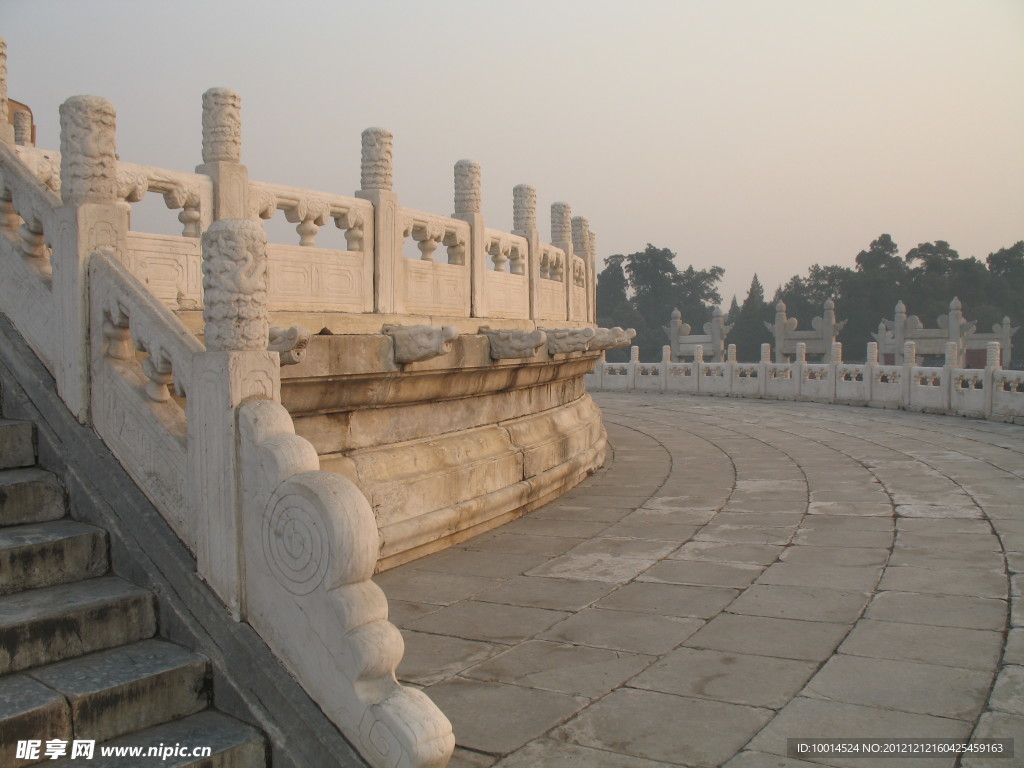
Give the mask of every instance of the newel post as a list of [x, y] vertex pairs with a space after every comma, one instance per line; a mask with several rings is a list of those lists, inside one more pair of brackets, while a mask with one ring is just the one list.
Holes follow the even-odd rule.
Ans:
[[471, 317], [488, 317], [486, 289], [486, 272], [488, 268], [488, 255], [484, 246], [485, 223], [481, 210], [481, 166], [476, 161], [461, 159], [454, 166], [454, 209], [453, 218], [467, 222], [470, 226], [470, 241], [467, 245], [471, 278]]
[[536, 211], [537, 197], [536, 187], [524, 184], [513, 187], [513, 225], [512, 234], [524, 237], [528, 242], [528, 274], [530, 318], [536, 321], [539, 311], [540, 250]]
[[213, 220], [250, 218], [252, 214], [248, 207], [248, 175], [246, 166], [241, 164], [241, 96], [236, 92], [226, 88], [211, 88], [204, 93], [202, 99], [202, 155], [203, 163], [196, 168], [196, 172], [209, 176], [213, 183]]
[[565, 257], [563, 271], [563, 279], [565, 291], [565, 320], [571, 320], [573, 316], [573, 290], [574, 282], [573, 278], [574, 256], [572, 239], [571, 208], [569, 204], [564, 202], [556, 202], [551, 205], [551, 244], [564, 251]]
[[111, 102], [96, 96], [73, 96], [60, 106], [62, 203], [57, 212], [56, 237], [52, 241], [53, 295], [58, 317], [58, 352], [55, 356], [55, 376], [60, 396], [83, 424], [89, 421], [88, 294], [86, 276], [90, 254], [100, 248], [110, 248], [123, 262], [127, 260], [128, 211], [117, 201], [116, 113]]
[[902, 347], [902, 380], [901, 384], [902, 402], [902, 406], [909, 409], [913, 395], [913, 369], [916, 365], [916, 343], [913, 341], [904, 341]]
[[15, 133], [14, 126], [9, 124], [9, 111], [7, 81], [7, 48], [5, 39], [0, 38], [0, 142], [13, 146], [15, 142]]
[[199, 573], [227, 605], [235, 619], [245, 618], [242, 530], [243, 515], [237, 430], [237, 408], [245, 399], [256, 398], [280, 402], [280, 361], [277, 353], [267, 351], [268, 334], [266, 238], [260, 223], [246, 219], [230, 219], [214, 222], [202, 237], [205, 351], [194, 356], [193, 377], [187, 400], [189, 469], [189, 501], [199, 523], [196, 554]]
[[391, 313], [404, 311], [404, 291], [403, 236], [398, 214], [398, 196], [393, 190], [393, 134], [381, 127], [370, 127], [361, 133], [361, 176], [360, 189], [355, 192], [355, 197], [370, 201], [374, 208], [374, 312]]
[[875, 400], [875, 385], [877, 378], [875, 370], [878, 364], [879, 354], [879, 346], [877, 342], [868, 342], [866, 348], [866, 353], [864, 369], [864, 379], [866, 398], [866, 402], [870, 405]]
[[989, 341], [986, 345], [986, 362], [983, 376], [984, 398], [984, 413], [986, 418], [990, 418], [994, 411], [994, 397], [998, 374], [1001, 369], [1000, 359], [1001, 355], [1001, 344], [997, 341]]

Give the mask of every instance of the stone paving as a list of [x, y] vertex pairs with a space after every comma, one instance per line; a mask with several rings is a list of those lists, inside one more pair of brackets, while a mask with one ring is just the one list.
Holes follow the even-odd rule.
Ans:
[[452, 720], [458, 746], [451, 768], [655, 768], [662, 766], [749, 768], [814, 766], [955, 766], [956, 758], [830, 759], [806, 762], [786, 757], [788, 737], [1017, 737], [1015, 759], [963, 759], [965, 768], [1024, 766], [1024, 428], [948, 417], [814, 404], [636, 394], [598, 394], [614, 452], [605, 468], [561, 499], [495, 531], [379, 576], [407, 645], [399, 679], [424, 688]]

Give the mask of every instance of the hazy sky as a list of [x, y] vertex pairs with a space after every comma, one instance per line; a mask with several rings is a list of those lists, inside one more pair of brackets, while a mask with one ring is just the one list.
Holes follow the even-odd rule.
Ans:
[[379, 0], [372, 2], [293, 0], [2, 0], [0, 33], [8, 42], [10, 96], [34, 108], [40, 146], [59, 147], [58, 105], [70, 95], [89, 93], [108, 97], [118, 110], [118, 151], [124, 160], [188, 171], [200, 162], [201, 93], [212, 85], [234, 88], [243, 99], [243, 158], [253, 179], [350, 194], [358, 187], [359, 135], [363, 127], [382, 125], [395, 133], [395, 183], [401, 204], [443, 214], [452, 211], [452, 165], [464, 156], [482, 163], [484, 210], [489, 227], [511, 229], [511, 189], [520, 182], [538, 187], [542, 237], [548, 239], [548, 205], [562, 199], [591, 221], [601, 256], [642, 250], [647, 242], [676, 251], [679, 266], [724, 266], [723, 298], [743, 297], [755, 270], [768, 291], [813, 263], [852, 265], [855, 254], [881, 233], [891, 233], [903, 253], [921, 242], [945, 239], [964, 256], [984, 256], [1024, 238], [1024, 2], [1020, 0], [522, 0]]

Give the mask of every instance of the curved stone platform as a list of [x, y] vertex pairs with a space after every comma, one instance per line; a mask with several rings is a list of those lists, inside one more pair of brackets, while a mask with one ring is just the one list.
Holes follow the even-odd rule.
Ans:
[[[1024, 430], [1016, 426], [945, 417], [812, 404], [669, 396], [599, 394], [594, 398], [602, 408], [614, 454], [603, 470], [563, 497], [499, 530], [378, 576], [408, 646], [399, 677], [422, 686], [453, 722], [459, 748], [451, 766], [634, 768], [725, 765], [729, 768], [868, 765], [863, 759], [820, 759], [812, 763], [786, 757], [786, 738], [1017, 736], [1015, 759], [963, 759], [961, 766], [1007, 766], [1024, 756], [1024, 577]], [[955, 757], [898, 760], [900, 766], [954, 766]]]

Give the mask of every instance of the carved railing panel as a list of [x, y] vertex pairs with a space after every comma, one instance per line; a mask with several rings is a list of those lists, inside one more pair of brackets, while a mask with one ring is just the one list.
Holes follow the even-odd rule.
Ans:
[[0, 281], [0, 303], [29, 344], [50, 371], [54, 371], [59, 336], [55, 325], [57, 314], [52, 291], [51, 239], [57, 234], [56, 212], [61, 200], [24, 165], [10, 148], [0, 142], [0, 256], [3, 260], [4, 279]]
[[103, 250], [93, 253], [89, 266], [91, 346], [92, 415], [94, 426], [121, 463], [163, 513], [180, 537], [194, 547], [195, 529], [187, 494], [187, 449], [185, 412], [179, 402], [191, 385], [193, 355], [204, 348], [165, 305], [152, 296], [110, 251]]

